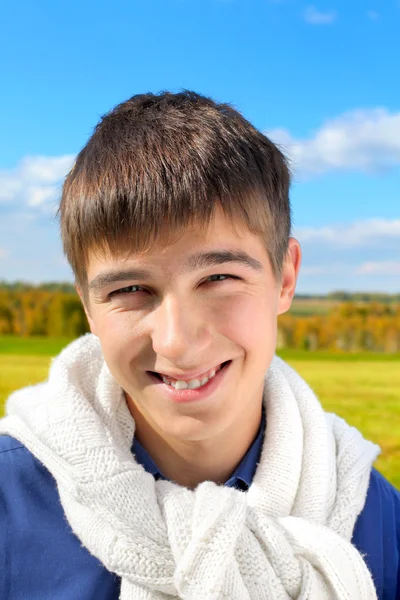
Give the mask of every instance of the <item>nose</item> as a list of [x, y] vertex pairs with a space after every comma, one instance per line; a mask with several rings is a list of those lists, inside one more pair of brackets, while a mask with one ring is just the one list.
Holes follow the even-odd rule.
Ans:
[[170, 296], [164, 298], [152, 315], [151, 332], [153, 349], [155, 353], [167, 359], [176, 365], [194, 365], [197, 355], [202, 355], [209, 345], [210, 331], [206, 316], [200, 305], [190, 305], [177, 297]]

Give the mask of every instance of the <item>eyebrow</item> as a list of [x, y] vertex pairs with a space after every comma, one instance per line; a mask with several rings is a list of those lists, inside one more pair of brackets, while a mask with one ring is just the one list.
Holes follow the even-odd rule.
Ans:
[[[245, 252], [241, 250], [221, 250], [217, 251], [200, 252], [190, 256], [182, 270], [183, 273], [192, 272], [214, 266], [230, 263], [240, 264], [255, 271], [260, 272], [264, 269], [262, 263], [255, 259]], [[133, 269], [124, 270], [118, 269], [114, 269], [98, 274], [89, 284], [89, 289], [97, 292], [108, 286], [118, 282], [131, 281], [131, 280], [140, 281], [151, 279], [152, 275], [150, 271], [145, 269]]]
[[216, 266], [227, 263], [234, 263], [243, 265], [257, 271], [262, 271], [263, 267], [262, 263], [255, 259], [245, 252], [241, 250], [218, 250], [220, 251], [200, 252], [189, 257], [183, 271], [190, 272], [213, 266]]

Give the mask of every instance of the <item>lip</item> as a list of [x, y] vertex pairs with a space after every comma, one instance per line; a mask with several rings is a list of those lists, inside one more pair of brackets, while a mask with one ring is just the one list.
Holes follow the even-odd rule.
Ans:
[[178, 390], [160, 380], [149, 371], [148, 375], [163, 395], [174, 403], [187, 403], [205, 400], [206, 399], [211, 396], [222, 383], [231, 367], [232, 361], [228, 361], [216, 374], [216, 375], [203, 386], [197, 389], [192, 389]]
[[223, 361], [223, 362], [208, 368], [204, 370], [200, 373], [196, 372], [188, 372], [184, 374], [179, 374], [165, 373], [161, 371], [156, 371], [159, 375], [163, 376], [177, 380], [181, 380], [188, 381], [196, 379], [201, 379], [208, 373], [213, 369], [217, 370], [223, 363], [228, 361]]

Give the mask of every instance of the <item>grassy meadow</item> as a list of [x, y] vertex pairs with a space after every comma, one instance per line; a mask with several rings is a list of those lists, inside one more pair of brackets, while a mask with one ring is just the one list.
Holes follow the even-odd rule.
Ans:
[[[369, 439], [379, 444], [383, 450], [375, 466], [400, 490], [400, 355], [379, 354], [335, 354], [327, 352], [312, 352], [288, 350], [279, 353], [309, 384], [313, 388], [326, 410], [340, 415], [357, 428]], [[63, 338], [24, 338], [0, 336], [0, 417], [3, 413], [5, 400], [12, 391], [23, 386], [39, 382], [46, 378], [50, 361], [70, 340]]]

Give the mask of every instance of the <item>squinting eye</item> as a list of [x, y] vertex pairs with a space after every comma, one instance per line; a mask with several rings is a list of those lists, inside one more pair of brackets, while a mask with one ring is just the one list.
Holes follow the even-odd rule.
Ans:
[[214, 274], [216, 275], [212, 275], [208, 278], [209, 280], [212, 278], [224, 278], [222, 279], [216, 279], [213, 281], [223, 281], [227, 279], [232, 279], [239, 280], [240, 278], [236, 276], [232, 275], [224, 274]]
[[125, 294], [134, 292], [138, 290], [142, 290], [144, 289], [140, 287], [142, 286], [134, 285], [130, 285], [132, 286], [128, 286], [119, 289], [110, 293], [110, 297], [120, 294]]

